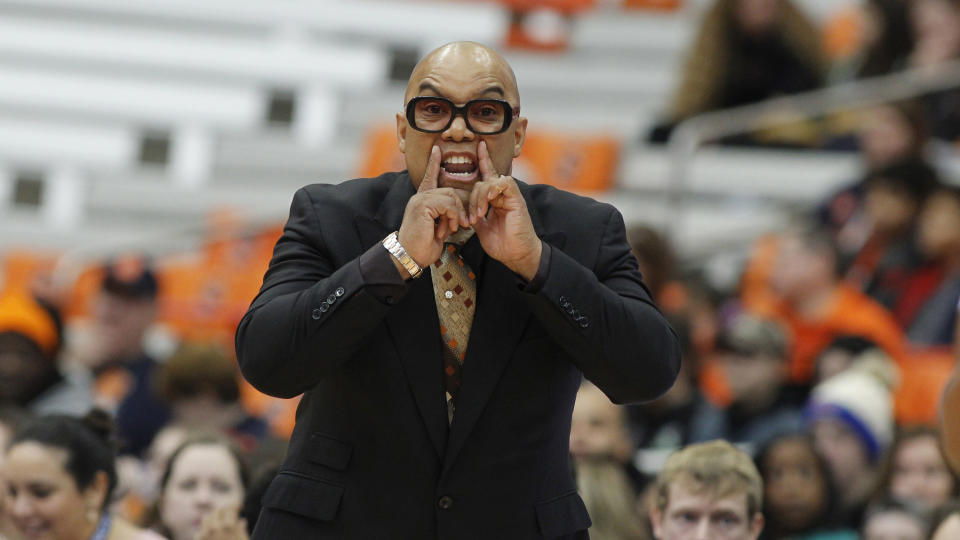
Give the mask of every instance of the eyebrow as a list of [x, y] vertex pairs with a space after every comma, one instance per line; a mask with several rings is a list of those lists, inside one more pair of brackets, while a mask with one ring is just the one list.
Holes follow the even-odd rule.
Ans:
[[[445, 95], [429, 82], [422, 82], [418, 88], [418, 92], [431, 91], [439, 96], [443, 96]], [[506, 97], [504, 89], [498, 85], [492, 85], [483, 90], [481, 94], [497, 93], [504, 98]]]

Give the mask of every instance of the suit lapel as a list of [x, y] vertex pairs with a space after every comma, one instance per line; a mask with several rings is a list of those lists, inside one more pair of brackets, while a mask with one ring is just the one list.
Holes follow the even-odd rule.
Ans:
[[[402, 367], [430, 438], [440, 458], [444, 455], [447, 438], [447, 416], [443, 390], [441, 346], [439, 324], [431, 280], [428, 274], [410, 284], [410, 289], [400, 302], [392, 308], [386, 317], [386, 323], [401, 361]], [[355, 223], [365, 247], [369, 247], [380, 241], [391, 232], [399, 229], [407, 202], [415, 192], [409, 177], [404, 173], [398, 176], [386, 196], [382, 205], [374, 218], [359, 216]]]
[[[531, 316], [518, 288], [516, 275], [501, 263], [488, 257], [485, 262], [478, 289], [477, 305], [462, 374], [462, 385], [457, 400], [457, 405], [444, 458], [444, 470], [449, 470], [481, 414], [522, 337]], [[562, 247], [565, 239], [562, 233], [543, 234], [539, 217], [526, 195], [525, 184], [521, 184], [521, 190], [526, 198], [534, 227], [541, 239], [556, 248]]]

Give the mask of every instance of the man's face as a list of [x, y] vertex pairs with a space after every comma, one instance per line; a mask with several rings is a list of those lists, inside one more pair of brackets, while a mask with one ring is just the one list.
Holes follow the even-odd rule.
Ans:
[[712, 497], [710, 493], [692, 489], [687, 483], [680, 481], [670, 485], [667, 505], [662, 511], [655, 506], [651, 511], [651, 518], [655, 537], [659, 540], [757, 540], [763, 526], [763, 516], [758, 512], [753, 516], [748, 516], [747, 497], [745, 493], [737, 494], [718, 499]]
[[52, 361], [44, 355], [40, 348], [31, 340], [20, 334], [13, 332], [0, 332], [0, 405], [25, 405], [26, 401], [38, 393], [43, 385], [56, 369]]
[[[481, 140], [486, 142], [487, 149], [497, 174], [511, 175], [512, 159], [519, 155], [525, 137], [526, 119], [518, 117], [510, 118], [510, 127], [504, 132], [493, 135], [478, 135], [469, 130], [462, 116], [456, 116], [448, 129], [438, 133], [424, 133], [410, 126], [403, 111], [396, 116], [399, 149], [404, 154], [408, 172], [417, 188], [424, 177], [432, 146], [439, 146], [443, 160], [437, 186], [454, 188], [462, 200], [466, 201], [475, 183], [482, 180], [478, 164], [478, 145]], [[472, 44], [455, 44], [443, 48], [432, 54], [418, 65], [410, 79], [404, 99], [404, 107], [413, 98], [419, 96], [438, 96], [447, 98], [459, 107], [473, 99], [500, 99], [508, 102], [515, 111], [520, 107], [519, 98], [512, 72], [501, 58], [483, 47]], [[454, 157], [459, 163], [457, 169], [466, 169], [467, 174], [451, 175], [443, 166], [452, 164]]]
[[144, 334], [156, 318], [156, 301], [150, 298], [144, 299], [131, 299], [102, 291], [95, 300], [93, 311], [99, 349], [105, 360], [138, 355], [141, 350]]

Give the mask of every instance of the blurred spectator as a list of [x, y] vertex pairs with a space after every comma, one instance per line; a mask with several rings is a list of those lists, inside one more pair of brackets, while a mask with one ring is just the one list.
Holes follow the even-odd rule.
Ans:
[[628, 539], [635, 538], [644, 533], [642, 516], [639, 512], [639, 496], [647, 480], [632, 464], [633, 449], [628, 429], [625, 409], [611, 402], [601, 390], [588, 381], [584, 381], [579, 389], [572, 417], [570, 437], [570, 450], [573, 457], [577, 486], [593, 522], [591, 529], [591, 537], [610, 539]]
[[144, 523], [148, 518], [147, 513], [158, 496], [160, 480], [169, 457], [178, 447], [190, 437], [198, 435], [187, 428], [171, 422], [160, 430], [153, 439], [143, 458], [128, 454], [117, 457], [117, 471], [118, 481], [115, 499], [112, 507], [114, 512], [135, 523]]
[[783, 434], [769, 442], [758, 453], [756, 462], [764, 482], [764, 513], [766, 526], [761, 539], [769, 540], [857, 540], [855, 530], [836, 528], [834, 515], [837, 509], [837, 494], [829, 468], [821, 456], [816, 453], [812, 439], [805, 433]]
[[895, 306], [911, 273], [919, 263], [919, 257], [914, 240], [914, 231], [919, 211], [927, 196], [938, 186], [938, 181], [926, 165], [918, 162], [908, 162], [893, 165], [874, 172], [867, 179], [864, 186], [864, 212], [869, 228], [869, 233], [863, 245], [857, 250], [846, 272], [846, 281], [889, 309]]
[[22, 408], [36, 414], [62, 414], [83, 415], [92, 407], [89, 378], [79, 371], [63, 373], [58, 369], [56, 355], [61, 343], [61, 335], [56, 315], [29, 294], [10, 291], [0, 295], [0, 406]]
[[[960, 59], [960, 3], [956, 0], [911, 0], [910, 5], [912, 23], [916, 41], [913, 53], [910, 58], [910, 66], [923, 69], [931, 73], [938, 73], [949, 63]], [[960, 133], [960, 89], [948, 89], [923, 96], [933, 137], [947, 141], [956, 141]]]
[[636, 258], [645, 283], [659, 305], [663, 307], [662, 299], [664, 287], [675, 278], [676, 259], [672, 248], [667, 238], [654, 228], [647, 225], [634, 225], [627, 230], [627, 238], [633, 253]]
[[927, 164], [925, 153], [929, 138], [925, 113], [921, 105], [915, 101], [902, 101], [870, 107], [857, 115], [858, 134], [855, 145], [859, 148], [864, 173], [858, 181], [845, 186], [830, 196], [815, 210], [819, 219], [835, 237], [841, 253], [849, 255], [860, 249], [871, 231], [871, 224], [865, 212], [863, 199], [867, 179], [877, 172], [898, 165], [913, 167], [920, 176], [935, 177], [935, 171]]
[[816, 372], [813, 380], [814, 384], [824, 381], [844, 371], [855, 363], [857, 358], [868, 352], [881, 350], [875, 342], [859, 336], [851, 335], [843, 335], [834, 339], [819, 355], [816, 362]]
[[927, 511], [931, 511], [943, 505], [958, 494], [959, 485], [956, 477], [950, 470], [943, 455], [936, 430], [926, 426], [916, 426], [902, 430], [898, 433], [887, 454], [886, 461], [879, 485], [879, 498], [890, 497], [913, 503]]
[[838, 336], [860, 336], [878, 343], [890, 356], [899, 361], [903, 359], [904, 343], [902, 332], [888, 311], [871, 299], [839, 279], [837, 250], [830, 236], [821, 230], [807, 227], [789, 229], [778, 240], [778, 247], [770, 277], [770, 296], [748, 291], [744, 298], [745, 307], [761, 316], [768, 317], [782, 323], [787, 328], [791, 345], [790, 358], [792, 382], [807, 384], [813, 377], [816, 358]]
[[584, 381], [578, 391], [572, 418], [570, 437], [570, 451], [576, 462], [591, 457], [611, 458], [617, 462], [626, 464], [630, 462], [632, 455], [632, 447], [628, 430], [624, 408], [615, 404], [597, 387], [588, 381]]
[[714, 432], [714, 425], [719, 419], [722, 413], [717, 407], [708, 401], [698, 385], [699, 371], [698, 355], [692, 348], [689, 323], [683, 318], [668, 315], [668, 319], [678, 338], [681, 350], [682, 360], [678, 376], [672, 387], [661, 397], [651, 402], [627, 406], [630, 430], [634, 438], [635, 446], [641, 448], [674, 449], [690, 443], [708, 440], [710, 434]]
[[906, 501], [901, 501], [894, 499], [890, 499], [873, 504], [867, 509], [862, 529], [862, 540], [927, 540], [929, 523], [924, 511]]
[[650, 511], [655, 537], [659, 540], [683, 540], [691, 538], [723, 538], [729, 540], [757, 540], [764, 525], [764, 519], [761, 510], [763, 499], [763, 487], [761, 477], [749, 456], [725, 441], [712, 441], [691, 445], [674, 453], [668, 458], [656, 482], [656, 500]]
[[198, 437], [186, 441], [177, 448], [168, 460], [161, 479], [160, 490], [153, 526], [171, 540], [246, 540], [248, 536], [245, 522], [238, 515], [249, 483], [249, 474], [246, 464], [236, 448], [225, 440], [213, 437]]
[[209, 344], [189, 343], [183, 345], [162, 364], [156, 377], [156, 389], [159, 396], [170, 408], [173, 422], [188, 428], [217, 430], [229, 435], [240, 448], [249, 453], [268, 433], [268, 427], [265, 421], [247, 413], [239, 401], [240, 389], [236, 362], [227, 356], [219, 345]]
[[704, 16], [682, 72], [680, 85], [673, 95], [667, 124], [657, 127], [650, 137], [656, 141], [665, 141], [676, 123], [700, 113], [754, 103], [779, 96], [816, 89], [823, 84], [825, 77], [825, 60], [820, 49], [819, 33], [815, 25], [789, 0], [717, 0]]
[[66, 416], [45, 416], [26, 423], [18, 430], [6, 451], [4, 474], [8, 492], [8, 511], [19, 533], [26, 538], [43, 538], [53, 540], [70, 540], [81, 538], [120, 540], [159, 540], [159, 536], [149, 531], [140, 530], [108, 512], [108, 506], [116, 481], [113, 449], [110, 441], [111, 429], [110, 419], [103, 411], [95, 410], [82, 419]]
[[801, 407], [806, 397], [802, 388], [788, 384], [789, 369], [786, 338], [776, 323], [746, 314], [735, 316], [721, 332], [717, 344], [720, 362], [725, 372], [732, 396], [732, 402], [712, 426], [711, 438], [721, 438], [736, 443], [744, 443], [750, 445], [761, 445], [778, 434], [799, 430], [802, 426]]
[[621, 463], [599, 456], [578, 459], [576, 465], [576, 474], [577, 490], [583, 500], [591, 519], [590, 538], [594, 540], [644, 540], [650, 538], [645, 521], [640, 510], [642, 506], [634, 487], [624, 472]]
[[904, 69], [914, 46], [913, 28], [910, 23], [908, 7], [908, 0], [868, 0], [861, 5], [861, 36], [859, 50], [850, 58], [833, 68], [831, 75], [832, 82], [880, 76]]
[[95, 375], [94, 398], [98, 405], [115, 414], [122, 453], [140, 454], [149, 444], [154, 435], [170, 418], [168, 407], [154, 394], [155, 378], [159, 362], [145, 350], [145, 337], [148, 330], [155, 322], [158, 308], [157, 299], [159, 285], [156, 276], [146, 260], [134, 256], [113, 260], [104, 267], [100, 290], [94, 302], [90, 350], [80, 352], [85, 357], [81, 360], [92, 369]]
[[923, 346], [948, 345], [953, 342], [957, 316], [956, 301], [960, 296], [960, 188], [953, 186], [943, 186], [928, 197], [918, 219], [917, 236], [918, 248], [926, 263], [912, 273], [894, 309], [894, 314], [907, 331], [908, 340], [914, 344]]
[[952, 502], [938, 509], [931, 518], [931, 540], [954, 540], [960, 537], [960, 504], [953, 500]]
[[838, 488], [841, 525], [853, 528], [859, 527], [867, 502], [876, 489], [880, 468], [880, 459], [891, 442], [894, 427], [892, 397], [890, 391], [893, 376], [879, 362], [861, 361], [856, 365], [814, 387], [805, 412], [818, 451], [825, 459]]

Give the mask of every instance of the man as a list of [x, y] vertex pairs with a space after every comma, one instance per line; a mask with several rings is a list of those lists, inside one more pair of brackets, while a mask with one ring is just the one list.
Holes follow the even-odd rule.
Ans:
[[762, 531], [764, 522], [761, 512], [763, 489], [762, 480], [750, 457], [727, 442], [719, 440], [691, 445], [671, 455], [667, 460], [656, 482], [656, 501], [650, 511], [655, 537], [660, 540], [756, 540]]
[[58, 355], [61, 344], [61, 330], [58, 313], [27, 292], [10, 290], [0, 292], [0, 407], [9, 408], [35, 414], [62, 414], [83, 415], [90, 409], [91, 405], [89, 378], [75, 372], [62, 373], [58, 365]]
[[253, 538], [585, 538], [590, 521], [569, 472], [570, 412], [583, 374], [619, 403], [655, 398], [669, 387], [678, 370], [679, 356], [674, 335], [649, 298], [627, 244], [621, 216], [614, 208], [544, 186], [528, 186], [510, 177], [512, 159], [522, 150], [526, 128], [513, 71], [495, 51], [474, 43], [452, 43], [433, 51], [414, 68], [404, 97], [405, 111], [396, 116], [399, 145], [408, 171], [330, 185], [313, 185], [298, 191], [260, 292], [237, 329], [237, 353], [244, 376], [261, 391], [284, 398], [304, 392], [286, 461], [263, 498], [264, 508]]
[[731, 392], [731, 404], [713, 420], [707, 439], [722, 439], [758, 448], [779, 434], [800, 430], [802, 426], [801, 407], [807, 396], [802, 386], [788, 384], [789, 365], [787, 353], [788, 345], [782, 329], [775, 322], [745, 313], [740, 313], [729, 320], [719, 333], [716, 346], [720, 366], [725, 373]]
[[140, 455], [149, 445], [153, 437], [171, 418], [167, 405], [155, 395], [154, 386], [159, 363], [145, 348], [146, 334], [156, 321], [158, 309], [159, 282], [148, 261], [137, 255], [117, 257], [104, 265], [100, 289], [94, 300], [88, 346], [77, 353], [77, 362], [91, 368], [95, 376], [94, 387], [94, 401], [100, 407], [115, 414], [122, 454]]

